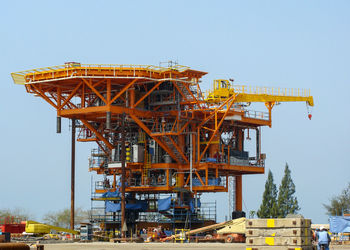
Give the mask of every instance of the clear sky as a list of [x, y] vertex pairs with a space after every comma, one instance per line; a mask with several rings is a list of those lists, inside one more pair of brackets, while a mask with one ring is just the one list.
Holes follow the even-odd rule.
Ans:
[[[215, 78], [234, 78], [237, 83], [259, 86], [268, 86], [292, 88], [310, 88], [315, 100], [312, 121], [307, 120], [306, 104], [302, 103], [283, 103], [273, 109], [273, 128], [264, 127], [262, 131], [262, 152], [267, 153], [266, 168], [273, 172], [276, 185], [280, 184], [286, 161], [290, 166], [302, 214], [316, 223], [326, 223], [328, 218], [322, 204], [327, 203], [332, 196], [340, 193], [350, 180], [349, 162], [350, 96], [349, 74], [350, 50], [350, 1], [258, 1], [2, 1], [0, 12], [0, 76], [2, 97], [0, 101], [1, 123], [0, 208], [24, 207], [40, 221], [43, 214], [70, 206], [70, 132], [67, 119], [62, 124], [63, 134], [56, 134], [56, 114], [54, 109], [41, 99], [26, 93], [23, 86], [14, 85], [10, 76], [11, 72], [40, 67], [59, 65], [70, 60], [85, 63], [150, 64], [158, 65], [159, 61], [176, 60], [181, 64], [210, 73], [203, 78], [202, 88], [207, 89]], [[76, 205], [86, 209], [90, 208], [90, 177], [87, 160], [93, 144], [77, 142]], [[266, 175], [243, 176], [244, 211], [257, 210], [261, 201]], [[228, 210], [227, 194], [210, 195], [218, 202], [219, 221], [223, 219]], [[264, 106], [258, 106], [259, 110], [265, 110]]]

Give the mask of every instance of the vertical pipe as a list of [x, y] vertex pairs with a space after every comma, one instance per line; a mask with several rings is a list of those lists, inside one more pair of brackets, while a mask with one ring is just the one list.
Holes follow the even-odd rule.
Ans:
[[111, 113], [112, 112], [108, 111], [106, 113], [106, 129], [110, 130], [111, 128]]
[[61, 133], [61, 119], [60, 115], [61, 111], [60, 113], [61, 105], [61, 88], [58, 87], [57, 90], [57, 114], [56, 129], [56, 133]]
[[197, 133], [197, 161], [198, 165], [200, 163], [199, 158], [200, 160], [200, 129], [198, 126]]
[[74, 229], [74, 220], [75, 212], [74, 214], [75, 208], [75, 139], [76, 125], [76, 121], [74, 117], [72, 120], [72, 132], [71, 151], [71, 210], [70, 223], [70, 227], [73, 231]]
[[169, 187], [169, 178], [170, 178], [169, 174], [169, 170], [167, 167], [166, 172], [166, 185], [168, 189]]
[[56, 133], [61, 133], [61, 117], [59, 116], [57, 116], [56, 127]]
[[205, 173], [205, 185], [208, 186], [208, 166], [206, 166]]
[[124, 225], [125, 223], [125, 160], [126, 156], [125, 139], [125, 113], [123, 113], [121, 117], [121, 130], [122, 128], [121, 135], [121, 153], [122, 173], [122, 178], [121, 183], [122, 181], [121, 187], [122, 191], [121, 208], [121, 219], [122, 237], [125, 237]]
[[193, 156], [192, 161], [192, 162], [196, 162], [196, 132], [192, 132], [192, 158]]
[[229, 166], [230, 164], [230, 146], [229, 144], [227, 148], [228, 151], [227, 156], [227, 160]]
[[259, 161], [260, 159], [260, 132], [259, 128], [256, 128], [256, 160]]
[[192, 136], [194, 135], [190, 134], [190, 156], [189, 154], [190, 158], [190, 190], [192, 193], [192, 179], [193, 163], [193, 153], [192, 155], [193, 147], [193, 140]]

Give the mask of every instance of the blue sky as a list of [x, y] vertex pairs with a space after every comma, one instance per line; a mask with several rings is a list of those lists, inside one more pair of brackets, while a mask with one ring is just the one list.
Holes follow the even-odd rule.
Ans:
[[[23, 86], [14, 85], [10, 77], [11, 72], [45, 66], [60, 65], [67, 61], [77, 61], [82, 63], [157, 64], [161, 61], [176, 60], [181, 64], [210, 73], [203, 79], [202, 88], [207, 89], [215, 78], [234, 78], [237, 83], [253, 85], [292, 88], [310, 88], [315, 99], [312, 121], [307, 120], [305, 103], [285, 103], [273, 109], [273, 128], [262, 128], [262, 151], [267, 154], [266, 169], [273, 172], [276, 185], [280, 184], [286, 161], [290, 166], [302, 214], [317, 223], [324, 223], [328, 221], [323, 206], [332, 196], [340, 193], [350, 180], [349, 160], [350, 87], [349, 83], [350, 1], [256, 1], [9, 1], [3, 2], [0, 11], [0, 75], [2, 96], [0, 103], [2, 137], [1, 141], [0, 208], [24, 207], [38, 219], [47, 212], [70, 207], [70, 132], [67, 120], [62, 123], [63, 133], [59, 135], [55, 133], [56, 112], [44, 101], [26, 93]], [[90, 176], [87, 159], [94, 144], [77, 142], [76, 205], [85, 208], [90, 208]], [[244, 210], [257, 210], [260, 204], [266, 176], [243, 176]], [[227, 194], [208, 195], [218, 201], [219, 221], [227, 214]], [[258, 105], [257, 110], [264, 110], [264, 106]]]

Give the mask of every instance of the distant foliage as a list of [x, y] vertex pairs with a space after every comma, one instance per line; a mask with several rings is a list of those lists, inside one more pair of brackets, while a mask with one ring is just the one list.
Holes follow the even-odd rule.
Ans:
[[[56, 212], [50, 212], [44, 215], [43, 220], [43, 222], [47, 224], [65, 228], [69, 228], [70, 226], [70, 210], [71, 209], [67, 208], [66, 209], [60, 210]], [[78, 207], [75, 211], [75, 223], [76, 225], [81, 223], [82, 222], [87, 222], [89, 219], [89, 211], [86, 211]]]
[[274, 185], [273, 175], [270, 169], [269, 171], [267, 180], [265, 184], [265, 190], [263, 194], [262, 203], [258, 211], [257, 212], [257, 216], [260, 218], [273, 218], [277, 216], [277, 208], [276, 204], [277, 194], [277, 189], [275, 183]]
[[329, 205], [325, 204], [322, 205], [327, 209], [327, 214], [333, 216], [340, 216], [344, 214], [342, 213], [350, 213], [350, 183], [348, 183], [348, 186], [343, 190], [342, 191], [340, 195], [332, 197], [330, 200], [330, 204]]
[[289, 214], [293, 214], [297, 213], [300, 209], [297, 199], [295, 196], [295, 186], [291, 177], [291, 172], [287, 163], [286, 164], [284, 172], [284, 176], [279, 187], [278, 197], [277, 201], [278, 215], [279, 218], [284, 218]]
[[0, 212], [0, 220], [3, 221], [7, 219], [8, 218], [14, 218], [17, 222], [21, 221], [25, 221], [31, 219], [33, 219], [33, 215], [32, 215], [24, 209], [20, 208], [15, 208], [13, 209], [1, 209]]

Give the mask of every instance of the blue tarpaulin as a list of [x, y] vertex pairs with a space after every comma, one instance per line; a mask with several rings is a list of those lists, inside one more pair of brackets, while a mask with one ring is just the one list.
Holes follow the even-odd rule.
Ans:
[[114, 191], [116, 192], [107, 191], [106, 193], [102, 194], [101, 198], [102, 197], [105, 198], [120, 197], [120, 194], [118, 190]]
[[[191, 199], [189, 204], [190, 206], [190, 207], [192, 214], [195, 210], [196, 199], [195, 201], [195, 199]], [[197, 207], [201, 207], [201, 204], [200, 199], [197, 199]]]
[[[216, 186], [220, 185], [221, 181], [221, 179], [219, 178], [209, 178], [208, 181], [208, 185], [211, 186]], [[199, 179], [198, 178], [194, 178], [192, 182], [192, 185], [195, 186], [202, 186], [202, 185]], [[205, 177], [202, 177], [202, 180], [205, 185]]]
[[217, 159], [215, 158], [206, 158], [206, 161], [209, 162], [217, 162]]
[[119, 203], [115, 203], [108, 201], [106, 203], [106, 212], [117, 212], [121, 211], [121, 204]]
[[[125, 207], [127, 211], [128, 210], [133, 210], [146, 211], [148, 207], [148, 205], [147, 201], [139, 201], [135, 203], [127, 203]], [[119, 203], [115, 203], [108, 201], [106, 203], [106, 212], [120, 212], [121, 210], [121, 204]]]
[[342, 233], [346, 232], [349, 233], [350, 231], [350, 217], [340, 216], [331, 216], [330, 219], [330, 231], [333, 233]]
[[148, 207], [148, 205], [147, 201], [138, 201], [135, 203], [127, 203], [126, 206], [127, 211], [128, 209], [133, 210], [146, 211]]
[[171, 205], [171, 197], [170, 197], [163, 199], [159, 199], [158, 202], [158, 211], [165, 211], [170, 209]]

